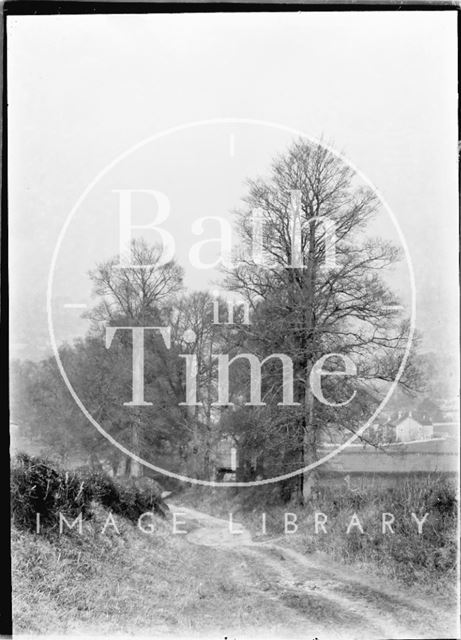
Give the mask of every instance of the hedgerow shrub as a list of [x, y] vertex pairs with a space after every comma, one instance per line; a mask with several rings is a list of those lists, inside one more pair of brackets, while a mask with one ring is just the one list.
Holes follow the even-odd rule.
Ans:
[[11, 471], [11, 505], [13, 522], [18, 528], [31, 530], [35, 530], [37, 521], [36, 514], [40, 513], [40, 526], [46, 528], [56, 528], [59, 524], [58, 520], [60, 512], [69, 517], [77, 517], [80, 512], [85, 520], [91, 517], [91, 503], [93, 496], [93, 491], [90, 485], [86, 483], [75, 473], [62, 471], [53, 467], [45, 460], [22, 453], [17, 455], [16, 459]]
[[36, 530], [37, 521], [36, 514], [40, 513], [40, 528], [43, 532], [55, 530], [59, 527], [59, 513], [68, 518], [75, 518], [81, 513], [83, 519], [90, 519], [92, 515], [91, 503], [94, 499], [107, 509], [132, 521], [137, 521], [141, 514], [150, 511], [164, 516], [167, 509], [158, 490], [154, 487], [142, 486], [125, 486], [103, 473], [84, 470], [70, 472], [61, 470], [46, 460], [21, 453], [17, 455], [11, 471], [11, 502], [13, 522], [19, 529]]
[[100, 504], [114, 513], [122, 516], [132, 521], [136, 521], [142, 513], [149, 511], [162, 515], [165, 515], [166, 508], [160, 494], [156, 490], [146, 487], [137, 487], [134, 483], [130, 486], [126, 486], [101, 472], [87, 472], [81, 474], [92, 488], [94, 497]]

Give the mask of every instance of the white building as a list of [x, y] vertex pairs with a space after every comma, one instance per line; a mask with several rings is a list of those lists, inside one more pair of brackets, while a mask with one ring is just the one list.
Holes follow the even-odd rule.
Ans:
[[408, 442], [418, 440], [429, 439], [433, 437], [433, 424], [423, 424], [412, 416], [411, 411], [407, 416], [401, 419], [396, 425], [396, 440], [402, 442]]

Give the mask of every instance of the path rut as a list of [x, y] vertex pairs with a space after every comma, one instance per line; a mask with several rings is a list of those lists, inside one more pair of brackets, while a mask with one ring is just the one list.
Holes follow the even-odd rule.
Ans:
[[[181, 512], [181, 517], [192, 523], [194, 528], [187, 536], [187, 540], [193, 544], [218, 548], [235, 556], [236, 566], [245, 569], [240, 579], [248, 581], [267, 598], [283, 604], [287, 611], [286, 624], [287, 633], [286, 638], [311, 637], [313, 629], [320, 640], [353, 640], [360, 638], [376, 639], [381, 638], [448, 638], [456, 636], [453, 612], [442, 612], [428, 601], [413, 597], [378, 580], [376, 576], [368, 576], [312, 555], [304, 555], [273, 540], [262, 542], [253, 540], [250, 532], [237, 522], [233, 523], [234, 532], [230, 532], [230, 522], [190, 508], [174, 506], [173, 510]], [[303, 629], [309, 629], [310, 633], [306, 635]]]

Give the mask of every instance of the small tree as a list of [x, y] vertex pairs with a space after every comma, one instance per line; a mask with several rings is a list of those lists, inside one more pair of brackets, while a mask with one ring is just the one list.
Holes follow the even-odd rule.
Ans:
[[[102, 339], [105, 326], [164, 326], [168, 317], [168, 308], [182, 287], [183, 269], [173, 261], [163, 264], [161, 260], [162, 252], [160, 246], [150, 246], [142, 239], [132, 240], [131, 251], [131, 267], [121, 267], [119, 255], [99, 265], [89, 273], [94, 286], [93, 292], [99, 299], [98, 303], [87, 315], [93, 322], [93, 333]], [[168, 396], [175, 396], [178, 391], [178, 378], [172, 374], [170, 366], [161, 368], [152, 351], [159, 355], [163, 365], [169, 360], [165, 347], [159, 339], [152, 337], [146, 350], [146, 373], [147, 383], [151, 383], [151, 393], [165, 410]], [[129, 421], [130, 439], [126, 444], [133, 453], [140, 455], [146, 446], [146, 414], [136, 407], [121, 407], [118, 420], [123, 424]], [[130, 337], [120, 333], [119, 343], [120, 355], [119, 381], [124, 388], [129, 388], [132, 373], [129, 364]], [[134, 476], [141, 475], [141, 466], [134, 460], [130, 460], [130, 474]], [[160, 418], [157, 422], [163, 435], [168, 429]]]

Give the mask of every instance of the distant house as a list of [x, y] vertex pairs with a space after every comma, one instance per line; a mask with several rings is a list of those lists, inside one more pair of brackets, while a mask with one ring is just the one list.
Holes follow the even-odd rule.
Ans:
[[395, 430], [397, 442], [409, 442], [419, 440], [431, 439], [433, 436], [433, 426], [432, 421], [425, 416], [415, 415], [414, 416], [411, 411], [400, 419], [396, 424]]
[[459, 413], [456, 413], [456, 403], [451, 403], [447, 411], [447, 403], [443, 402], [436, 403], [426, 398], [419, 404], [415, 410], [402, 413], [401, 411], [395, 421], [396, 427], [396, 441], [404, 442], [434, 438], [459, 438], [460, 423], [459, 420]]

